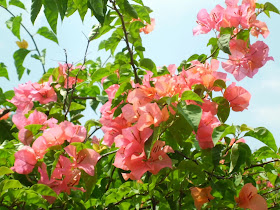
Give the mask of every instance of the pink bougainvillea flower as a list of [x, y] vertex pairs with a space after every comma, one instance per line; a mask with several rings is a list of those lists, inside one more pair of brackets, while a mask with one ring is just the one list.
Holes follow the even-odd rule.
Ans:
[[64, 134], [64, 139], [71, 143], [74, 142], [83, 142], [85, 140], [87, 133], [85, 127], [79, 125], [75, 125], [72, 123], [68, 121], [65, 121], [59, 124], [59, 126], [63, 130]]
[[236, 112], [242, 111], [248, 107], [251, 98], [251, 94], [246, 90], [243, 88], [239, 86], [235, 86], [236, 83], [233, 83], [229, 86], [228, 86], [224, 93], [224, 98], [228, 100], [233, 111], [238, 111]]
[[200, 10], [197, 16], [197, 21], [198, 25], [197, 27], [193, 29], [193, 35], [205, 34], [209, 32], [215, 27], [215, 23], [212, 20], [209, 14], [206, 9], [201, 9], [203, 10]]
[[33, 135], [31, 131], [24, 128], [23, 128], [19, 130], [18, 137], [21, 142], [25, 145], [29, 145], [28, 146], [32, 143], [33, 139]]
[[27, 120], [27, 125], [36, 124], [43, 125], [47, 120], [47, 115], [43, 113], [38, 111], [35, 108], [34, 112], [32, 112], [29, 116]]
[[139, 108], [140, 115], [139, 119], [137, 123], [137, 128], [141, 131], [145, 128], [150, 126], [153, 125], [156, 127], [160, 125], [160, 123], [167, 120], [169, 116], [168, 111], [161, 111], [156, 103], [149, 103], [144, 106], [140, 107]]
[[148, 34], [154, 30], [155, 26], [155, 19], [153, 18], [150, 19], [151, 23], [151, 24], [146, 23], [146, 26], [142, 28], [138, 31], [143, 32], [145, 32], [143, 33]]
[[192, 197], [193, 197], [195, 206], [198, 210], [200, 210], [204, 203], [208, 203], [209, 201], [214, 199], [214, 197], [210, 194], [212, 190], [211, 186], [207, 186], [209, 187], [203, 188], [194, 187], [190, 188]]
[[149, 171], [154, 174], [156, 174], [163, 168], [167, 167], [172, 168], [172, 161], [170, 158], [166, 153], [174, 153], [174, 150], [169, 146], [165, 146], [165, 142], [163, 141], [159, 141], [159, 140], [155, 142], [151, 151], [151, 156], [148, 161], [147, 164], [148, 164], [150, 168]]
[[46, 151], [49, 147], [47, 143], [45, 138], [42, 136], [41, 136], [37, 138], [32, 145], [32, 149], [33, 149], [35, 153], [38, 158], [38, 159], [42, 159], [46, 153]]
[[99, 153], [91, 149], [85, 149], [81, 150], [78, 154], [76, 151], [76, 147], [72, 145], [68, 145], [68, 146], [64, 148], [68, 155], [72, 157], [73, 159], [73, 163], [75, 168], [83, 169], [86, 173], [92, 176], [94, 176], [94, 168], [96, 164], [100, 157]]
[[35, 165], [36, 165], [37, 161], [37, 159], [34, 151], [31, 147], [27, 146], [24, 146], [22, 149], [15, 153], [15, 162], [13, 167], [11, 169], [20, 174], [28, 174], [32, 172]]
[[235, 199], [239, 206], [240, 207], [245, 209], [256, 210], [265, 210], [267, 209], [267, 205], [266, 201], [261, 195], [257, 194], [257, 188], [252, 185], [251, 183], [248, 183], [244, 185], [239, 194], [239, 197]]
[[263, 34], [262, 35], [265, 39], [269, 34], [270, 33], [267, 27], [266, 23], [262, 22], [258, 20], [256, 20], [251, 24], [252, 28], [251, 31], [250, 31], [252, 35], [258, 38], [259, 34]]
[[220, 124], [219, 120], [210, 112], [203, 112], [202, 115], [200, 123], [197, 131], [196, 138], [198, 140], [200, 148], [203, 149], [213, 148], [214, 146], [212, 138], [212, 134], [215, 127], [219, 126]]
[[122, 110], [123, 116], [127, 121], [131, 123], [135, 123], [138, 120], [139, 116], [138, 112], [137, 111], [132, 104], [125, 104], [127, 105], [123, 106], [121, 110]]
[[24, 111], [17, 110], [15, 114], [12, 116], [12, 120], [14, 124], [15, 124], [18, 129], [23, 129], [27, 124], [27, 120], [25, 116], [26, 113], [22, 112]]
[[230, 46], [231, 54], [228, 61], [222, 63], [222, 68], [223, 66], [224, 70], [230, 73], [234, 76], [237, 81], [241, 80], [247, 76], [251, 78], [258, 72], [259, 68], [260, 68], [265, 65], [267, 61], [272, 60], [273, 60], [273, 57], [269, 57], [268, 55], [269, 49], [267, 45], [263, 42], [262, 41], [258, 41], [252, 45], [248, 48], [247, 44], [248, 43], [242, 40], [231, 40], [230, 42]]
[[241, 138], [236, 141], [236, 139], [234, 138], [232, 138], [230, 143], [229, 146], [231, 146], [235, 143], [241, 143], [239, 142], [243, 143], [247, 143], [246, 142], [244, 138]]
[[50, 86], [49, 82], [45, 82], [41, 84], [35, 83], [32, 84], [33, 90], [31, 90], [32, 98], [35, 101], [39, 101], [39, 103], [44, 104], [46, 104], [50, 102], [57, 101], [57, 96], [53, 88], [53, 87]]

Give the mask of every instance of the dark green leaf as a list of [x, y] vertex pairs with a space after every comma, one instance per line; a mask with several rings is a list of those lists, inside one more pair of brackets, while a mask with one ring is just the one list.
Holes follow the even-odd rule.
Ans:
[[31, 21], [34, 25], [34, 23], [41, 9], [42, 5], [42, 0], [32, 0], [31, 9]]
[[138, 15], [136, 11], [130, 4], [128, 1], [129, 0], [124, 0], [124, 6], [125, 12], [131, 16], [132, 18], [137, 19], [138, 19]]
[[230, 49], [229, 47], [229, 43], [231, 39], [231, 34], [223, 34], [223, 36], [222, 34], [218, 40], [218, 47], [224, 52], [231, 55]]
[[37, 35], [38, 34], [44, 37], [57, 43], [58, 45], [58, 41], [56, 35], [50, 30], [46, 27], [42, 27], [37, 31]]
[[152, 71], [154, 74], [155, 77], [157, 75], [157, 71], [155, 63], [150, 59], [146, 58], [142, 59], [140, 61], [140, 66], [147, 70]]
[[246, 41], [249, 39], [250, 35], [250, 31], [248, 30], [241, 30], [237, 35], [237, 39], [240, 39]]
[[17, 71], [19, 81], [21, 79], [25, 69], [25, 67], [23, 67], [23, 63], [26, 56], [30, 51], [25, 49], [20, 49], [16, 51], [13, 56], [14, 58], [15, 64]]
[[277, 152], [277, 146], [274, 138], [270, 131], [263, 127], [257, 127], [259, 128], [255, 128], [254, 131], [250, 131], [245, 134], [244, 136], [250, 136], [255, 138], [262, 142], [272, 149], [276, 152]]
[[180, 102], [177, 107], [180, 114], [182, 114], [184, 118], [185, 118], [195, 131], [197, 131], [199, 123], [200, 123], [201, 118], [202, 114], [202, 110], [199, 106], [195, 105], [187, 105], [184, 103]]
[[57, 0], [56, 3], [58, 10], [60, 14], [61, 20], [63, 20], [66, 12], [67, 10], [68, 4], [68, 0]]
[[44, 12], [47, 20], [51, 28], [56, 35], [57, 22], [58, 16], [58, 11], [55, 0], [45, 0], [44, 3]]
[[265, 10], [269, 11], [279, 14], [280, 14], [280, 12], [272, 3], [268, 2], [267, 1], [264, 5], [264, 11], [267, 11]]
[[0, 77], [5, 77], [8, 81], [9, 79], [8, 72], [6, 67], [4, 63], [0, 63]]
[[5, 6], [3, 7], [7, 8], [7, 5], [6, 0], [0, 0], [0, 5]]
[[230, 163], [230, 167], [229, 172], [232, 172], [234, 169], [237, 163], [239, 157], [239, 153], [238, 146], [239, 146], [238, 144], [234, 144], [231, 150], [231, 154], [230, 158], [231, 162]]

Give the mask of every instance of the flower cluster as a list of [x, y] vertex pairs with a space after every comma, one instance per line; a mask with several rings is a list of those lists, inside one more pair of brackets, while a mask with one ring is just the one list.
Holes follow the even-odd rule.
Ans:
[[[165, 153], [174, 151], [168, 146], [164, 146], [165, 142], [158, 140], [154, 143], [149, 159], [145, 151], [145, 143], [153, 134], [153, 129], [158, 127], [169, 119], [171, 115], [176, 115], [176, 108], [179, 101], [175, 101], [170, 105], [159, 103], [160, 99], [167, 97], [172, 97], [176, 95], [180, 98], [185, 91], [191, 91], [194, 85], [203, 85], [210, 91], [222, 91], [222, 88], [214, 86], [215, 80], [222, 80], [226, 82], [226, 73], [217, 72], [220, 63], [213, 58], [210, 65], [207, 61], [204, 64], [197, 61], [192, 62], [192, 68], [188, 70], [183, 70], [180, 74], [176, 74], [176, 66], [171, 64], [168, 68], [169, 74], [157, 77], [153, 77], [153, 73], [149, 71], [143, 76], [143, 85], [133, 84], [134, 89], [128, 92], [126, 100], [119, 105], [112, 108], [112, 102], [119, 87], [116, 83], [105, 90], [108, 95], [109, 101], [101, 107], [102, 116], [100, 120], [104, 134], [103, 144], [110, 146], [114, 143], [119, 149], [116, 156], [114, 165], [124, 170], [131, 170], [130, 174], [123, 174], [124, 178], [136, 179], [140, 179], [145, 172], [149, 171], [156, 175], [161, 168], [168, 167], [172, 168], [172, 163], [170, 159]], [[212, 138], [213, 129], [221, 124], [215, 115], [217, 114], [218, 104], [212, 101], [206, 94], [203, 100], [205, 103], [199, 104], [194, 101], [184, 101], [188, 104], [192, 104], [199, 105], [202, 109], [203, 113], [196, 135], [199, 144], [202, 149], [212, 148], [214, 146]], [[233, 83], [224, 93], [224, 97], [229, 101], [230, 105], [234, 111], [242, 111], [249, 105], [250, 95], [244, 88], [236, 87]], [[122, 113], [118, 116], [114, 117], [115, 112], [120, 105]]]
[[[65, 121], [58, 124], [58, 120], [54, 118], [48, 118], [46, 114], [36, 110], [32, 110], [33, 106], [33, 101], [37, 101], [42, 104], [46, 104], [58, 100], [55, 92], [48, 82], [41, 84], [29, 82], [16, 88], [15, 89], [15, 95], [10, 102], [18, 108], [12, 119], [19, 130], [18, 138], [25, 146], [15, 153], [15, 162], [12, 169], [19, 174], [28, 174], [32, 172], [35, 166], [38, 166], [38, 170], [41, 175], [40, 181], [38, 182], [49, 186], [58, 194], [61, 192], [65, 192], [70, 193], [70, 189], [77, 189], [84, 190], [81, 188], [76, 188], [72, 186], [78, 185], [81, 174], [80, 168], [92, 177], [94, 174], [94, 167], [100, 157], [99, 153], [92, 149], [86, 148], [78, 152], [76, 151], [76, 147], [70, 144], [77, 142], [84, 142], [87, 136], [87, 132], [84, 126], [76, 125], [68, 121]], [[50, 178], [48, 176], [45, 163], [41, 161], [45, 156], [47, 152], [56, 149], [62, 150], [62, 152], [58, 159], [57, 165]], [[38, 129], [32, 129], [32, 126], [39, 126]], [[51, 202], [54, 198], [46, 198]]]

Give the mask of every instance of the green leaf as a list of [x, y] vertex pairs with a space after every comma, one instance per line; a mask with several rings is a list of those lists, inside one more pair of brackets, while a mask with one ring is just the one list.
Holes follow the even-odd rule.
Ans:
[[102, 23], [104, 20], [103, 5], [103, 1], [101, 0], [89, 0], [89, 2], [93, 11], [95, 15], [98, 20], [101, 19], [103, 19]]
[[41, 9], [42, 5], [42, 0], [32, 0], [31, 9], [31, 21], [34, 25], [34, 23]]
[[248, 30], [244, 30], [240, 31], [237, 35], [237, 39], [240, 39], [246, 41], [249, 39], [250, 35], [250, 31]]
[[95, 82], [99, 81], [103, 78], [109, 75], [110, 73], [110, 71], [109, 70], [104, 68], [99, 68], [101, 69], [96, 70], [93, 74], [91, 78], [92, 78], [92, 84]]
[[73, 102], [72, 101], [69, 111], [84, 110], [86, 107], [83, 105]]
[[215, 87], [219, 87], [223, 89], [227, 88], [226, 87], [226, 85], [225, 81], [218, 79], [217, 81], [216, 79], [213, 85]]
[[229, 172], [232, 172], [234, 169], [237, 163], [239, 157], [239, 153], [238, 146], [239, 146], [238, 144], [234, 144], [231, 151], [230, 161], [231, 159], [230, 163], [230, 167]]
[[1, 166], [0, 169], [0, 176], [1, 176], [14, 173], [14, 171], [9, 168], [5, 166]]
[[195, 55], [190, 56], [187, 61], [188, 62], [195, 60], [197, 60], [199, 56], [198, 54], [193, 54]]
[[231, 34], [223, 34], [223, 36], [222, 34], [218, 40], [218, 47], [224, 52], [230, 55], [231, 55], [230, 49], [229, 47], [229, 43], [231, 39]]
[[21, 40], [20, 35], [20, 29], [22, 18], [21, 16], [17, 16], [15, 17], [11, 17], [6, 23], [7, 26], [18, 39]]
[[86, 120], [85, 127], [87, 130], [88, 132], [92, 127], [96, 126], [97, 127], [101, 127], [102, 126], [99, 121], [93, 120], [95, 119], [91, 119], [87, 121]]
[[131, 83], [129, 82], [124, 82], [126, 83], [122, 83], [117, 91], [115, 95], [115, 99], [116, 98], [126, 91], [130, 89], [132, 89]]
[[196, 101], [204, 103], [203, 102], [203, 101], [197, 94], [192, 91], [188, 90], [189, 91], [185, 91], [182, 93], [181, 100], [192, 100]]
[[150, 158], [150, 154], [153, 146], [154, 144], [158, 139], [160, 132], [160, 127], [155, 127], [152, 135], [145, 143], [144, 150], [145, 148], [145, 153], [147, 157], [148, 160]]
[[0, 5], [5, 6], [3, 7], [7, 8], [7, 5], [6, 0], [0, 0]]
[[214, 128], [212, 136], [213, 142], [215, 146], [217, 144], [219, 140], [223, 138], [229, 134], [233, 134], [234, 135], [236, 131], [236, 127], [232, 125], [233, 126], [229, 126], [225, 124], [219, 126], [215, 128]]
[[145, 21], [150, 24], [151, 23], [150, 19], [149, 12], [147, 9], [147, 7], [138, 5], [132, 5], [135, 10], [136, 10], [137, 14], [140, 19]]
[[153, 72], [155, 77], [157, 75], [157, 71], [155, 63], [150, 59], [146, 58], [144, 58], [140, 60], [140, 66], [145, 69]]
[[61, 19], [62, 21], [64, 18], [67, 10], [68, 4], [68, 0], [57, 0], [56, 3]]
[[86, 0], [73, 0], [77, 8], [82, 21], [83, 21], [88, 9], [87, 2]]
[[129, 0], [124, 0], [124, 6], [125, 12], [133, 18], [136, 19], [138, 19], [138, 15], [136, 11], [130, 4], [128, 1]]
[[5, 77], [8, 81], [9, 79], [8, 72], [6, 67], [4, 63], [0, 63], [0, 77]]
[[23, 9], [26, 9], [24, 4], [19, 0], [10, 0], [9, 3], [9, 5], [13, 5]]
[[87, 201], [90, 197], [97, 181], [98, 179], [97, 173], [94, 174], [94, 176], [91, 176], [86, 173], [83, 170], [82, 174], [82, 178], [85, 183], [85, 191], [86, 189], [85, 196], [85, 201]]
[[57, 195], [54, 190], [49, 187], [49, 186], [42, 184], [36, 184], [34, 185], [29, 189], [32, 190], [43, 196], [50, 196], [57, 197]]
[[280, 14], [280, 12], [272, 3], [268, 2], [267, 1], [264, 5], [264, 11], [270, 11], [275, 13]]
[[263, 127], [259, 127], [257, 128], [256, 128], [252, 131], [247, 132], [244, 136], [250, 136], [256, 139], [257, 139], [265, 144], [276, 152], [277, 152], [277, 146], [274, 138], [270, 131]]
[[3, 192], [9, 189], [14, 189], [21, 188], [23, 187], [21, 183], [17, 180], [13, 180], [9, 179], [10, 180], [5, 179], [7, 180], [3, 180], [0, 184], [0, 192]]
[[19, 81], [21, 79], [25, 69], [25, 67], [23, 67], [23, 63], [26, 56], [30, 51], [26, 49], [20, 49], [16, 51], [13, 56], [15, 62], [15, 66], [17, 70], [18, 77]]
[[25, 129], [29, 130], [30, 131], [31, 131], [34, 136], [37, 135], [38, 131], [43, 127], [43, 125], [37, 124], [33, 124], [25, 126]]
[[44, 12], [47, 20], [51, 28], [56, 35], [57, 22], [58, 16], [58, 11], [55, 0], [44, 0]]
[[227, 103], [220, 105], [218, 107], [217, 115], [219, 119], [222, 123], [225, 123], [229, 116], [230, 112], [230, 107], [228, 102], [226, 101]]
[[180, 114], [185, 118], [195, 131], [197, 131], [199, 123], [200, 123], [201, 118], [202, 114], [202, 110], [199, 106], [195, 105], [187, 105], [184, 103], [180, 102], [177, 107]]
[[42, 27], [37, 31], [37, 35], [38, 34], [44, 37], [57, 43], [58, 45], [58, 41], [56, 35], [50, 30], [46, 27]]
[[[31, 57], [32, 57], [38, 60], [43, 64], [45, 64], [46, 49], [42, 50], [42, 55], [40, 56], [36, 54], [31, 55]], [[52, 74], [48, 74], [48, 79], [49, 77], [49, 76]]]

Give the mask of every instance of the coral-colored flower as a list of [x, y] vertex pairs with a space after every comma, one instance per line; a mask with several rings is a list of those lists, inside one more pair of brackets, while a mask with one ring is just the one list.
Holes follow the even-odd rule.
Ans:
[[64, 132], [64, 136], [65, 140], [66, 140], [71, 143], [74, 142], [83, 142], [85, 140], [87, 133], [85, 127], [79, 125], [75, 125], [72, 123], [68, 121], [65, 121], [61, 123], [60, 122], [59, 126], [63, 131]]
[[84, 149], [77, 153], [76, 151], [76, 147], [72, 145], [68, 145], [68, 146], [64, 148], [68, 155], [72, 157], [73, 159], [73, 163], [75, 168], [83, 169], [86, 173], [92, 176], [94, 176], [94, 168], [97, 162], [100, 157], [99, 153], [91, 149]]
[[234, 139], [233, 137], [230, 142], [229, 146], [231, 146], [235, 143], [246, 143], [245, 139], [243, 138], [241, 138], [236, 141], [235, 137]]
[[15, 153], [15, 162], [13, 167], [11, 169], [20, 174], [27, 174], [31, 173], [33, 169], [37, 162], [37, 159], [34, 151], [31, 147], [27, 146], [24, 146], [22, 149]]
[[53, 88], [53, 87], [50, 86], [49, 82], [45, 82], [41, 84], [35, 83], [32, 84], [33, 90], [31, 90], [32, 98], [33, 100], [38, 101], [42, 104], [46, 104], [50, 102], [57, 101], [57, 96]]
[[208, 203], [209, 201], [214, 199], [214, 198], [210, 193], [212, 190], [211, 186], [207, 186], [209, 187], [203, 188], [194, 187], [190, 188], [192, 197], [193, 197], [195, 206], [198, 210], [200, 210], [204, 203]]
[[248, 183], [244, 185], [239, 194], [239, 197], [235, 199], [239, 206], [240, 207], [245, 209], [256, 210], [265, 210], [267, 209], [267, 205], [266, 201], [261, 195], [257, 194], [257, 188], [252, 185], [251, 183]]
[[143, 32], [145, 32], [143, 33], [148, 34], [154, 30], [155, 26], [155, 19], [153, 18], [150, 19], [151, 23], [151, 24], [146, 23], [146, 26], [142, 28], [138, 31]]
[[226, 98], [228, 100], [233, 111], [242, 111], [248, 107], [249, 106], [249, 102], [251, 98], [251, 95], [248, 91], [243, 88], [239, 86], [235, 86], [236, 83], [233, 83], [229, 86], [228, 86], [224, 93], [224, 98]]

